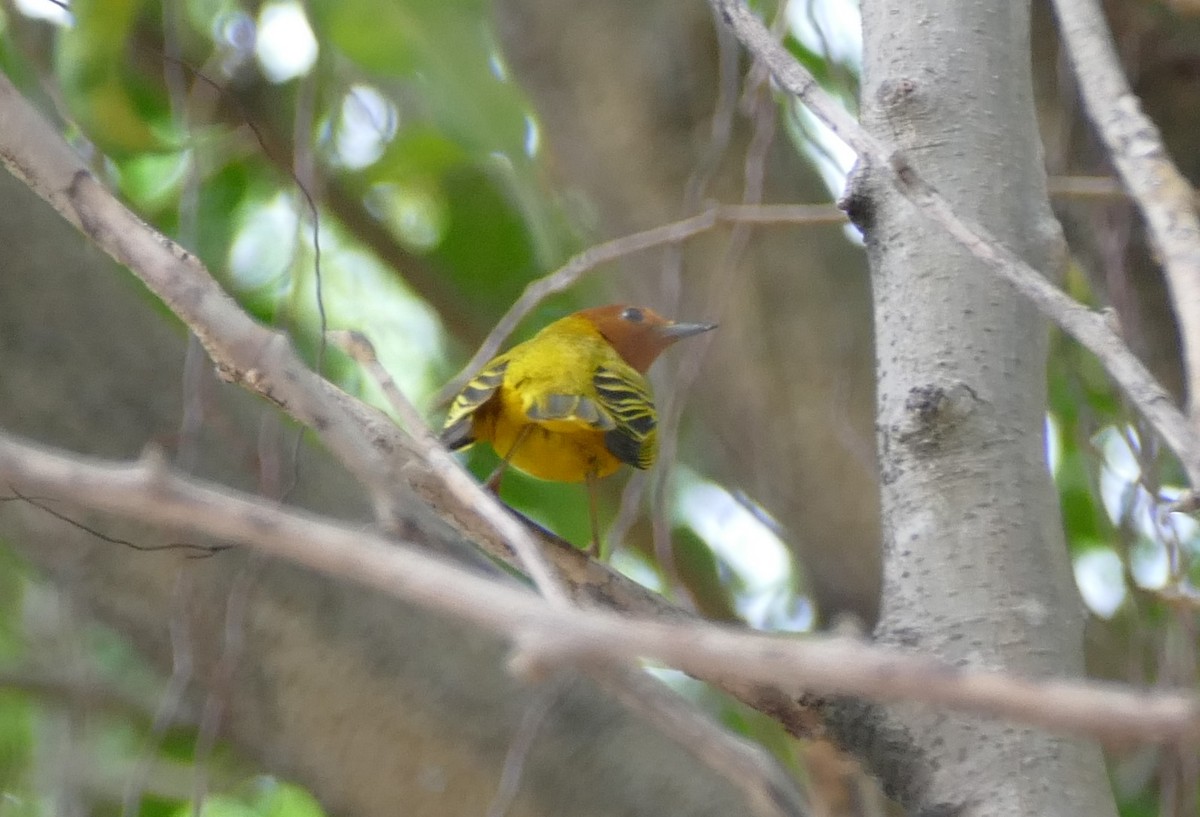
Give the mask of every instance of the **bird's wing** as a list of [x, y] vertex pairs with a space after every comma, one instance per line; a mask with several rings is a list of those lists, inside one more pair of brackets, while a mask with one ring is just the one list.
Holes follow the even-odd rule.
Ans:
[[607, 364], [596, 368], [593, 381], [600, 407], [614, 421], [614, 427], [605, 434], [605, 445], [609, 452], [622, 461], [640, 469], [648, 469], [653, 463], [657, 454], [657, 417], [651, 396], [644, 380], [632, 367]]
[[614, 419], [593, 400], [585, 396], [559, 393], [540, 394], [527, 408], [526, 415], [529, 419], [551, 427], [562, 424], [564, 428], [583, 425], [596, 430], [608, 431], [617, 427]]
[[491, 361], [482, 371], [471, 380], [455, 398], [447, 415], [440, 437], [441, 442], [452, 451], [466, 447], [475, 441], [472, 428], [474, 413], [494, 395], [502, 383], [508, 363], [506, 356], [500, 356]]

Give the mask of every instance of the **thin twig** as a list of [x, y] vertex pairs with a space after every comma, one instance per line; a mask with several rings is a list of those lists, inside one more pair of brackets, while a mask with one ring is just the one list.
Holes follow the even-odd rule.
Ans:
[[177, 572], [172, 594], [173, 609], [169, 624], [172, 659], [172, 671], [165, 691], [156, 709], [149, 733], [144, 741], [127, 781], [122, 798], [122, 817], [135, 817], [140, 813], [143, 794], [159, 749], [168, 729], [176, 722], [183, 707], [185, 693], [193, 678], [194, 665], [191, 638], [188, 626], [190, 578], [192, 574], [184, 565]]
[[330, 334], [333, 341], [368, 371], [405, 424], [421, 456], [442, 478], [447, 487], [457, 496], [463, 506], [474, 508], [515, 550], [523, 566], [541, 592], [556, 604], [570, 605], [570, 599], [559, 577], [550, 567], [540, 548], [528, 531], [501, 506], [498, 499], [484, 489], [464, 471], [440, 443], [421, 415], [398, 387], [390, 374], [379, 362], [372, 344], [359, 332], [339, 331]]
[[806, 691], [887, 700], [909, 700], [996, 716], [1115, 743], [1138, 742], [1173, 745], [1200, 738], [1200, 696], [1181, 692], [1140, 693], [1112, 683], [1065, 680], [1030, 680], [988, 670], [979, 670], [841, 637], [773, 636], [700, 622], [674, 622], [557, 605], [522, 588], [488, 578], [425, 554], [417, 547], [304, 512], [172, 474], [159, 455], [132, 465], [108, 463], [36, 449], [0, 432], [0, 479], [21, 487], [26, 493], [67, 495], [80, 505], [158, 525], [200, 530], [329, 575], [359, 583], [427, 608], [441, 611], [512, 639], [548, 666], [554, 661], [603, 662], [651, 659], [704, 679], [786, 686], [794, 696]]
[[1129, 193], [1116, 179], [1106, 176], [1047, 176], [1047, 192], [1052, 199], [1094, 199], [1102, 201], [1125, 200], [1129, 199]]
[[[741, 86], [740, 59], [740, 47], [735, 37], [719, 23], [712, 11], [717, 38], [717, 96], [710, 126], [709, 138], [685, 183], [679, 215], [683, 219], [700, 212], [712, 179], [719, 168], [731, 141], [738, 105], [739, 90]], [[676, 315], [681, 304], [683, 288], [683, 246], [677, 242], [665, 246], [659, 284], [662, 291], [662, 302], [671, 306]]]
[[1064, 42], [1074, 68], [1085, 107], [1106, 145], [1116, 169], [1146, 221], [1147, 228], [1162, 263], [1180, 331], [1193, 428], [1200, 433], [1200, 225], [1192, 187], [1169, 158], [1156, 125], [1143, 112], [1121, 68], [1100, 4], [1094, 0], [1053, 0]]
[[[702, 373], [710, 339], [701, 338], [688, 347], [675, 372], [673, 387], [664, 405], [659, 429], [660, 459], [651, 480], [651, 527], [655, 553], [661, 569], [670, 580], [679, 583], [669, 520], [672, 478], [679, 445], [679, 428], [685, 405]], [[748, 74], [742, 98], [746, 111], [753, 123], [752, 136], [743, 161], [742, 207], [761, 206], [765, 184], [767, 158], [776, 133], [777, 107], [770, 91], [767, 72], [757, 59]], [[752, 224], [739, 221], [731, 231], [721, 260], [708, 284], [704, 316], [718, 319], [724, 314], [734, 288], [734, 278], [740, 269], [753, 232]], [[774, 28], [784, 19], [785, 4], [780, 5]]]
[[504, 817], [515, 798], [519, 788], [525, 764], [530, 754], [535, 740], [552, 708], [561, 698], [565, 685], [565, 679], [559, 678], [545, 684], [533, 692], [533, 697], [526, 706], [516, 732], [511, 739], [505, 758], [497, 790], [490, 803], [484, 817]]
[[196, 759], [193, 769], [192, 817], [201, 817], [209, 786], [211, 761], [224, 718], [232, 687], [234, 674], [242, 658], [246, 621], [253, 589], [266, 563], [267, 551], [257, 549], [235, 575], [226, 603], [221, 653], [213, 672], [208, 693], [201, 711], [194, 754]]
[[22, 501], [61, 521], [66, 523], [106, 543], [118, 545], [142, 552], [150, 552], [174, 550], [188, 551], [186, 558], [191, 559], [207, 558], [229, 547], [220, 545], [207, 546], [190, 543], [175, 542], [158, 545], [145, 545], [107, 534], [52, 508], [46, 503], [50, 500], [25, 496], [14, 489], [14, 498], [0, 496], [0, 502], [16, 500]]
[[773, 761], [762, 747], [742, 737], [729, 734], [719, 724], [708, 718], [696, 718], [686, 700], [669, 690], [649, 675], [605, 667], [590, 666], [589, 670], [593, 680], [646, 722], [655, 726], [660, 732], [673, 738], [696, 757], [742, 790], [751, 809], [760, 817], [783, 817], [812, 814], [812, 810], [779, 764]]
[[947, 200], [921, 176], [906, 155], [866, 132], [830, 95], [823, 91], [811, 73], [773, 39], [766, 27], [741, 0], [710, 0], [746, 48], [767, 64], [780, 87], [798, 98], [864, 161], [887, 177], [900, 193], [1028, 299], [1048, 317], [1096, 356], [1116, 383], [1155, 428], [1182, 463], [1193, 486], [1200, 485], [1200, 442], [1194, 429], [1166, 391], [1106, 323], [1102, 315], [1074, 301], [979, 225], [960, 217]]
[[[318, 76], [315, 70], [311, 70], [297, 84], [292, 141], [294, 146], [292, 175], [296, 182], [299, 199], [307, 203], [312, 222], [311, 233], [313, 245], [313, 290], [318, 320], [318, 334], [314, 370], [319, 374], [323, 373], [326, 348], [325, 336], [328, 329], [328, 320], [324, 297], [321, 244], [320, 239], [320, 214], [312, 191], [317, 191], [317, 166], [312, 145], [318, 90]], [[298, 232], [302, 227], [304, 219], [298, 212], [296, 222]], [[295, 246], [301, 246], [298, 239]]]
[[103, 712], [139, 722], [149, 718], [146, 698], [139, 692], [101, 680], [95, 682], [82, 680], [63, 671], [62, 666], [51, 669], [35, 665], [6, 667], [0, 670], [0, 691], [21, 693], [70, 707], [79, 707], [89, 712]]
[[[205, 355], [197, 339], [189, 332], [182, 379], [182, 406], [176, 460], [179, 467], [186, 472], [193, 470], [199, 456], [201, 431], [204, 422], [205, 390], [210, 375], [207, 367], [202, 365]], [[170, 103], [173, 123], [180, 134], [190, 135], [189, 91], [182, 63], [181, 32], [185, 23], [182, 0], [173, 0], [163, 5], [163, 52], [167, 58], [163, 63], [163, 73]], [[200, 164], [203, 153], [203, 144], [196, 140], [186, 156], [186, 170], [179, 198], [177, 237], [184, 246], [197, 246], [200, 187]]]
[[678, 243], [725, 223], [794, 224], [820, 224], [843, 223], [846, 218], [829, 205], [783, 205], [749, 208], [737, 205], [717, 205], [694, 216], [595, 245], [571, 258], [563, 267], [528, 284], [520, 296], [499, 321], [472, 358], [455, 377], [451, 379], [432, 400], [434, 407], [448, 403], [482, 367], [498, 353], [503, 343], [541, 301], [572, 286], [586, 273], [605, 263], [656, 247]]

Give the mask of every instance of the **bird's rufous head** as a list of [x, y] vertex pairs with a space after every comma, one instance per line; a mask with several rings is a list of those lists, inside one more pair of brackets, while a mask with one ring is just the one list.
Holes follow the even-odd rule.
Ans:
[[589, 320], [631, 367], [644, 374], [663, 351], [678, 340], [714, 329], [717, 324], [685, 323], [666, 319], [649, 308], [616, 304], [581, 310], [577, 315]]

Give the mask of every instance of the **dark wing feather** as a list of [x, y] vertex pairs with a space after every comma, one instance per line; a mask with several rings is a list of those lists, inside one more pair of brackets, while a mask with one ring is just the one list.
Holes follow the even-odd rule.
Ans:
[[503, 356], [495, 359], [464, 387], [454, 400], [449, 411], [440, 435], [441, 442], [451, 450], [457, 450], [472, 444], [475, 440], [473, 434], [473, 420], [475, 412], [490, 400], [502, 383], [508, 362]]
[[654, 463], [657, 453], [657, 419], [653, 402], [644, 378], [630, 367], [600, 366], [593, 375], [593, 382], [601, 408], [613, 419], [615, 426], [605, 434], [605, 446], [617, 459], [640, 469], [647, 469]]

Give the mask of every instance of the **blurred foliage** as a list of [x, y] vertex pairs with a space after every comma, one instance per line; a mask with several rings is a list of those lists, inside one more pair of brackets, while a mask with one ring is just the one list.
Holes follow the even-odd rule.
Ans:
[[[1193, 641], [1197, 614], [1197, 566], [1200, 562], [1200, 528], [1190, 516], [1169, 512], [1170, 503], [1178, 497], [1183, 478], [1174, 459], [1163, 452], [1110, 382], [1098, 361], [1055, 329], [1048, 368], [1050, 453], [1062, 511], [1064, 532], [1076, 567], [1076, 581], [1094, 617], [1089, 626], [1088, 663], [1091, 674], [1137, 684], [1197, 684], [1194, 659], [1181, 665], [1169, 643], [1181, 637]], [[1110, 764], [1121, 817], [1142, 817], [1147, 814], [1180, 813], [1159, 800], [1158, 764], [1173, 762], [1148, 749], [1114, 756]], [[1082, 271], [1074, 265], [1067, 273], [1066, 288], [1077, 300], [1099, 307]]]
[[[0, 686], [0, 795], [8, 790], [27, 791], [30, 782], [27, 778], [33, 743], [31, 707], [23, 695]], [[18, 662], [26, 651], [21, 632], [20, 619], [25, 577], [23, 567], [0, 541], [0, 671]]]
[[[292, 2], [73, 0], [69, 26], [61, 10], [48, 4], [27, 16], [17, 9], [0, 9], [0, 67], [32, 99], [64, 124], [64, 131], [101, 177], [150, 223], [189, 246], [258, 319], [286, 328], [310, 361], [318, 359], [322, 310], [327, 328], [351, 327], [367, 333], [400, 386], [424, 402], [530, 280], [559, 264], [581, 245], [542, 178], [537, 123], [521, 89], [511, 80], [493, 37], [486, 0], [371, 0]], [[116, 815], [130, 764], [148, 755], [164, 769], [190, 769], [197, 761], [195, 728], [178, 725], [152, 741], [149, 709], [118, 715], [91, 713], [82, 747], [100, 779], [89, 784], [89, 811]], [[58, 811], [54, 794], [40, 788], [57, 695], [35, 687], [0, 688], [0, 815], [42, 815]], [[203, 764], [224, 770], [204, 801], [206, 814], [311, 817], [322, 811], [305, 791], [230, 764], [225, 747]], [[50, 592], [0, 550], [0, 674], [41, 670], [25, 588]], [[588, 541], [586, 495], [582, 486], [548, 486], [513, 473], [505, 485], [508, 500], [579, 543]], [[87, 640], [88, 675], [141, 689], [152, 702], [162, 693], [127, 645], [112, 636]], [[167, 784], [170, 774], [149, 778], [139, 813], [162, 817], [192, 813], [190, 785]], [[334, 349], [321, 353], [325, 375], [383, 406], [375, 386]], [[586, 289], [544, 303], [517, 335], [583, 305]], [[303, 65], [305, 32], [265, 30], [306, 19], [318, 52]], [[294, 167], [313, 163], [321, 182], [302, 191]], [[471, 464], [486, 473], [496, 462], [490, 451], [476, 451]]]
[[[319, 53], [290, 80], [274, 83], [262, 68], [265, 9], [299, 4], [195, 0], [166, 5], [138, 0], [73, 0], [71, 26], [54, 26], [7, 8], [0, 10], [0, 68], [54, 117], [103, 178], [151, 223], [188, 244], [258, 319], [287, 328], [310, 359], [316, 360], [321, 327], [316, 301], [317, 239], [325, 320], [329, 328], [351, 327], [368, 333], [401, 386], [423, 404], [531, 280], [553, 269], [582, 247], [546, 178], [537, 120], [496, 45], [487, 0], [314, 0], [306, 8]], [[1142, 683], [1160, 679], [1165, 634], [1193, 614], [1165, 601], [1164, 589], [1192, 590], [1198, 578], [1196, 526], [1163, 524], [1160, 512], [1179, 476], [1172, 462], [1153, 448], [1095, 360], [1056, 332], [1049, 374], [1053, 462], [1068, 543], [1086, 582], [1104, 581], [1119, 600], [1096, 625], [1090, 659], [1096, 674]], [[779, 627], [801, 619], [794, 575], [765, 586], [748, 573], [734, 551], [774, 547], [753, 514], [720, 485], [681, 479], [678, 493], [704, 489], [713, 516], [705, 525], [677, 522], [672, 533], [677, 575], [694, 605], [711, 618]], [[34, 772], [48, 694], [0, 690], [0, 816], [53, 813], [53, 798], [38, 789]], [[203, 811], [210, 817], [313, 817], [322, 811], [306, 792], [235, 766], [234, 783], [209, 795]], [[512, 472], [505, 477], [504, 500], [575, 543], [584, 544], [590, 534], [583, 486], [546, 484]], [[37, 584], [0, 549], [0, 674], [32, 662], [24, 591]], [[765, 745], [794, 769], [795, 747], [772, 722], [734, 706], [723, 695], [674, 679], [733, 728]], [[784, 39], [788, 49], [851, 106], [857, 93], [856, 66], [828, 56], [826, 44], [791, 33]], [[97, 767], [117, 774], [101, 757], [114, 749], [133, 760], [143, 753], [149, 727], [144, 714], [102, 721], [110, 740], [88, 745]], [[99, 678], [147, 675], [120, 642], [100, 639], [88, 653]], [[587, 283], [541, 305], [513, 340], [593, 300]], [[374, 387], [343, 357], [326, 349], [324, 374], [382, 405]], [[140, 813], [164, 817], [191, 814], [190, 793], [149, 788]], [[194, 763], [195, 731], [172, 729], [155, 753], [163, 763]], [[1126, 817], [1158, 811], [1153, 779], [1118, 788]], [[650, 546], [618, 562], [652, 587], [666, 583]], [[315, 165], [318, 229], [292, 169]], [[1117, 558], [1117, 578], [1087, 575], [1087, 555], [1103, 551]], [[798, 146], [809, 155], [826, 152], [803, 122], [788, 119]], [[467, 465], [482, 478], [498, 464], [493, 451], [472, 450]], [[1085, 303], [1092, 299], [1085, 276], [1073, 269], [1067, 288]], [[92, 811], [116, 814], [116, 778]], [[1147, 583], [1148, 567], [1165, 559], [1170, 564], [1160, 584]], [[186, 99], [171, 95], [170, 72], [180, 76]], [[617, 514], [615, 496], [605, 494], [602, 519]], [[1127, 779], [1123, 758], [1116, 758], [1113, 777]]]
[[126, 49], [143, 11], [157, 12], [157, 7], [137, 0], [75, 0], [70, 4], [77, 24], [63, 29], [58, 37], [54, 57], [55, 77], [65, 102], [77, 123], [94, 145], [114, 158], [164, 150], [180, 136], [170, 132], [170, 110], [155, 78], [147, 76], [126, 61]]

